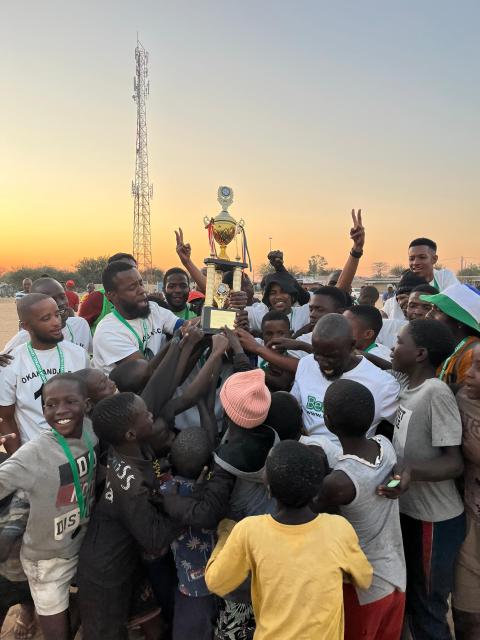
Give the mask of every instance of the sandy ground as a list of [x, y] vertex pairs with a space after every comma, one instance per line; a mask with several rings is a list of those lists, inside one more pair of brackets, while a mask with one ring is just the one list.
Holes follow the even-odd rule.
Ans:
[[0, 298], [0, 350], [3, 350], [3, 347], [14, 334], [18, 332], [18, 317], [16, 311], [16, 305], [13, 298]]

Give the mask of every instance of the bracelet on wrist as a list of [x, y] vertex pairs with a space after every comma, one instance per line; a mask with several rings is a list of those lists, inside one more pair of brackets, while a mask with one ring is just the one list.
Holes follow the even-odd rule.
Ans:
[[355, 249], [351, 249], [350, 254], [353, 257], [357, 259], [360, 259], [363, 255], [363, 250], [357, 251]]

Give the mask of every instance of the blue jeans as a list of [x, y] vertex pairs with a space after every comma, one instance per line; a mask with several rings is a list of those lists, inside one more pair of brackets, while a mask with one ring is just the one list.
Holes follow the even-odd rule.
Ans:
[[432, 523], [417, 520], [401, 513], [401, 523], [407, 572], [406, 607], [406, 617], [413, 640], [451, 640], [452, 636], [447, 622], [448, 600], [454, 585], [454, 571], [457, 554], [465, 536], [465, 514], [445, 521]]

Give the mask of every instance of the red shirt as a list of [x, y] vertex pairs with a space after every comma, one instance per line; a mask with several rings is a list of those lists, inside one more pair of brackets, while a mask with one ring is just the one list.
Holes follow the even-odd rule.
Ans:
[[83, 317], [89, 324], [92, 327], [95, 322], [102, 311], [103, 305], [103, 294], [99, 291], [93, 291], [83, 302], [80, 308], [79, 312], [79, 316]]
[[75, 310], [73, 311], [78, 311], [79, 302], [80, 302], [78, 294], [75, 292], [67, 289], [65, 293], [67, 297], [70, 309], [71, 308]]

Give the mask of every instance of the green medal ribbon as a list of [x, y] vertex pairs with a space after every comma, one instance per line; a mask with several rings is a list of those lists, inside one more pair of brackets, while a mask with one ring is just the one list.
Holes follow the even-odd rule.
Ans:
[[466, 337], [457, 345], [454, 351], [445, 361], [442, 367], [442, 369], [438, 377], [439, 377], [440, 380], [443, 380], [447, 368], [449, 364], [452, 359], [457, 353], [457, 352], [461, 350], [468, 340], [468, 337]]
[[72, 343], [74, 343], [74, 336], [72, 331], [70, 327], [67, 322], [66, 327], [68, 330], [71, 340]]
[[[62, 448], [67, 458], [72, 472], [76, 497], [80, 514], [80, 520], [84, 519], [86, 510], [85, 499], [82, 491], [78, 469], [77, 465], [66, 439], [52, 427], [53, 434]], [[87, 432], [84, 431], [85, 438], [89, 452], [89, 466], [87, 478], [87, 486], [86, 495], [88, 496], [90, 491], [90, 487], [93, 475], [95, 459], [93, 446], [90, 438]]]
[[144, 334], [144, 340], [141, 339], [137, 332], [131, 324], [115, 309], [113, 311], [113, 315], [133, 333], [138, 342], [139, 348], [143, 355], [145, 355], [146, 345], [148, 333], [148, 328], [145, 319], [142, 319], [143, 328]]
[[[47, 377], [43, 369], [36, 353], [32, 346], [31, 340], [27, 345], [27, 349], [32, 360], [36, 368], [37, 373], [41, 380], [44, 385], [47, 381]], [[57, 343], [56, 347], [59, 357], [59, 373], [62, 374], [65, 372], [64, 363], [64, 355]]]
[[378, 346], [376, 342], [374, 342], [369, 345], [369, 346], [364, 349], [364, 352], [367, 353], [369, 352]]

